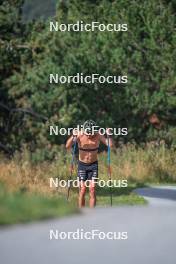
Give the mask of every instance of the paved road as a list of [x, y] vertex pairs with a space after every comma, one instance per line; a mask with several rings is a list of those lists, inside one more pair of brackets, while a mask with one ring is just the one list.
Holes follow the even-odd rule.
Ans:
[[[85, 209], [82, 215], [78, 215], [68, 218], [24, 225], [15, 226], [10, 228], [0, 230], [0, 264], [77, 264], [81, 263], [122, 264], [176, 264], [176, 258], [175, 250], [176, 244], [176, 187], [154, 187], [152, 188], [137, 189], [138, 193], [145, 196], [150, 201], [148, 206], [123, 207], [107, 208], [108, 209], [99, 208], [90, 211]], [[127, 232], [128, 236], [127, 240], [101, 240], [97, 239], [91, 240], [65, 240], [49, 239], [50, 230], [61, 232], [75, 231], [79, 228], [85, 231], [98, 230], [105, 232]]]

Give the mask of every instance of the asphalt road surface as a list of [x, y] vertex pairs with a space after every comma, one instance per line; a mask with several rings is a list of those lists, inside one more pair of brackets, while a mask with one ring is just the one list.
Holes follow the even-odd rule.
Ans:
[[[3, 264], [79, 264], [89, 264], [97, 263], [106, 264], [176, 264], [176, 187], [168, 187], [156, 187], [139, 189], [135, 191], [145, 197], [150, 203], [146, 206], [140, 206], [104, 208], [97, 208], [93, 210], [84, 210], [82, 214], [59, 220], [54, 220], [16, 226], [0, 229], [0, 263]], [[112, 232], [116, 239], [100, 239]], [[87, 239], [77, 239], [80, 233], [83, 235], [87, 234]], [[93, 232], [96, 234], [101, 234], [100, 238], [96, 235], [92, 238], [88, 232]]]

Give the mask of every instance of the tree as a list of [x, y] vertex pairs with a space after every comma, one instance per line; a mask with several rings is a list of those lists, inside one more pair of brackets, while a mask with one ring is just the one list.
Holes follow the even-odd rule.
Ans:
[[21, 64], [24, 59], [26, 52], [26, 48], [23, 44], [27, 37], [27, 31], [25, 27], [21, 22], [21, 20], [23, 1], [21, 0], [14, 1], [3, 1], [0, 7], [0, 62], [1, 60], [0, 69], [0, 92], [1, 96], [0, 109], [1, 116], [0, 117], [0, 126], [1, 142], [1, 146], [6, 152], [10, 151], [11, 147], [16, 140], [12, 132], [16, 132], [15, 125], [16, 122], [11, 115], [11, 109], [16, 107], [15, 101], [13, 97], [9, 95], [9, 80], [11, 76], [20, 72]]
[[[42, 149], [51, 144], [60, 144], [64, 142], [63, 137], [49, 137], [48, 126], [54, 123], [62, 127], [71, 127], [88, 118], [95, 119], [101, 126], [128, 127], [129, 133], [125, 140], [135, 140], [139, 142], [159, 138], [163, 138], [172, 143], [175, 137], [174, 128], [176, 120], [175, 113], [176, 100], [175, 91], [175, 47], [176, 41], [174, 7], [163, 0], [139, 1], [131, 1], [127, 0], [111, 1], [106, 0], [98, 1], [74, 1], [59, 2], [55, 20], [61, 23], [74, 23], [79, 20], [84, 22], [97, 21], [107, 24], [108, 23], [128, 24], [128, 32], [49, 32], [49, 22], [34, 22], [26, 44], [33, 49], [29, 59], [21, 61], [20, 71], [14, 74], [8, 81], [9, 93], [18, 107], [32, 109], [48, 118], [49, 124], [38, 123], [34, 120], [26, 120], [19, 139], [19, 143], [25, 142], [38, 148]], [[128, 84], [113, 85], [101, 84], [49, 84], [49, 73], [56, 73], [63, 75], [75, 75], [79, 72], [86, 74], [98, 73], [106, 76], [111, 75], [128, 75]], [[162, 121], [162, 126], [157, 126], [150, 122], [152, 114]]]

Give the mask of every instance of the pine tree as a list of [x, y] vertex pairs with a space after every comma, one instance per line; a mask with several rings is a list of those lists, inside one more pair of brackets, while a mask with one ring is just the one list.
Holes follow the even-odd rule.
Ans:
[[1, 94], [0, 109], [1, 116], [0, 123], [1, 146], [4, 150], [8, 151], [8, 145], [10, 148], [13, 141], [14, 135], [12, 135], [13, 127], [9, 127], [11, 126], [12, 115], [10, 114], [11, 108], [15, 108], [15, 102], [13, 98], [9, 94], [9, 88], [8, 83], [10, 77], [20, 71], [22, 56], [24, 52], [23, 42], [26, 37], [25, 27], [21, 22], [21, 15], [23, 2], [22, 0], [14, 1], [3, 1], [0, 7], [0, 62], [1, 60], [0, 69], [0, 96]]
[[[134, 140], [139, 141], [164, 138], [169, 142], [173, 142], [174, 138], [176, 96], [175, 95], [175, 47], [176, 41], [174, 7], [165, 1], [154, 0], [148, 1], [110, 1], [106, 0], [98, 1], [59, 1], [58, 8], [55, 20], [61, 23], [74, 23], [79, 20], [85, 22], [98, 21], [104, 23], [128, 24], [128, 32], [49, 32], [49, 22], [37, 22], [32, 25], [31, 34], [27, 42], [31, 50], [31, 56], [21, 61], [21, 70], [9, 79], [9, 93], [19, 107], [32, 109], [48, 118], [50, 123], [65, 127], [72, 126], [89, 118], [95, 119], [99, 125], [117, 127], [128, 127], [130, 133], [124, 140]], [[128, 75], [128, 85], [90, 84], [49, 84], [49, 73], [56, 73], [63, 75], [74, 75], [79, 72], [85, 75], [96, 73], [103, 75]], [[43, 149], [49, 142], [59, 144], [64, 142], [63, 137], [49, 137], [47, 124], [27, 119], [18, 142], [27, 142], [35, 147]], [[156, 116], [161, 124], [150, 122], [152, 116]]]

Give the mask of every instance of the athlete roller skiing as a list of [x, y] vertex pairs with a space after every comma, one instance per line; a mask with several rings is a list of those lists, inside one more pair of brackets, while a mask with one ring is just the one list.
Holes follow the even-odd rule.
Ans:
[[107, 137], [99, 133], [98, 128], [96, 131], [95, 126], [97, 129], [96, 123], [92, 120], [87, 120], [83, 125], [83, 129], [75, 133], [67, 140], [66, 145], [66, 149], [70, 149], [75, 142], [76, 141], [78, 145], [79, 153], [78, 167], [79, 189], [79, 198], [78, 202], [80, 208], [85, 206], [86, 181], [89, 181], [89, 197], [90, 195], [89, 205], [92, 209], [96, 204], [96, 196], [95, 189], [96, 181], [98, 178], [98, 150], [101, 141], [105, 145], [111, 147], [113, 146], [113, 142], [110, 136], [110, 130], [108, 127], [106, 130]]

